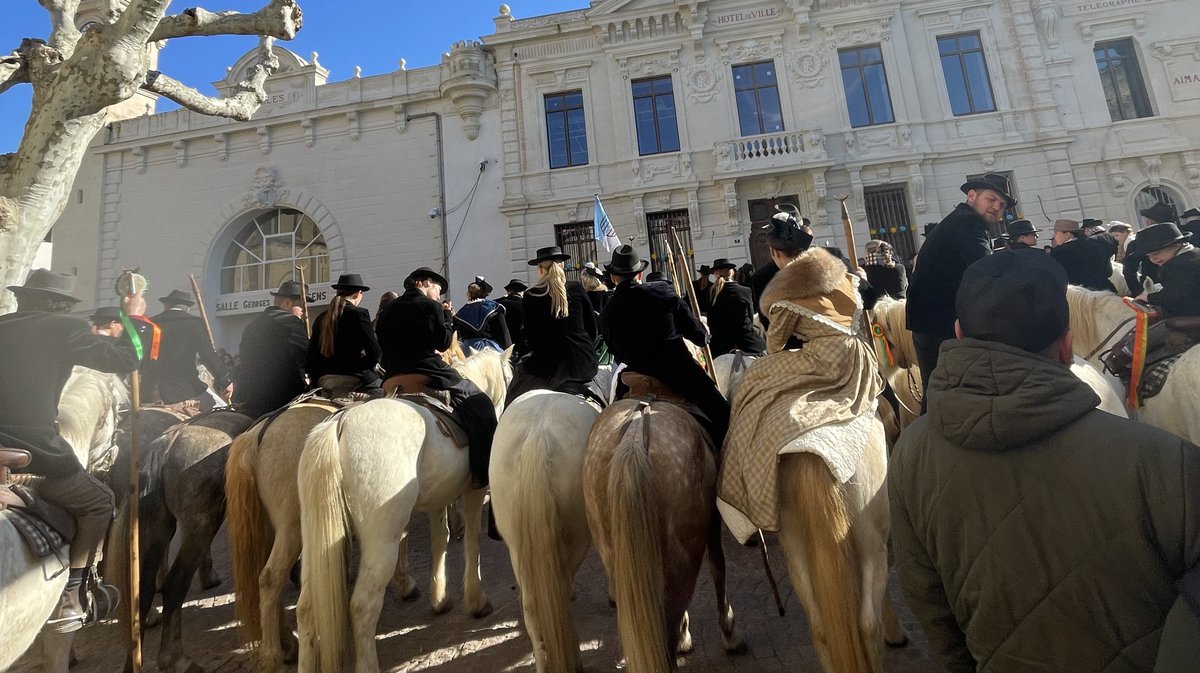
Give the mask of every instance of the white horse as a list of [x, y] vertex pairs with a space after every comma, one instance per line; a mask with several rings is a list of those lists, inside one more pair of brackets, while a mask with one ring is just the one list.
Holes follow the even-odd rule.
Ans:
[[[408, 580], [400, 542], [414, 508], [430, 513], [432, 547], [431, 599], [438, 612], [448, 608], [444, 565], [448, 539], [446, 507], [461, 495], [464, 502], [465, 529], [464, 544], [464, 595], [470, 615], [484, 617], [492, 609], [479, 581], [479, 532], [484, 489], [471, 490], [467, 450], [440, 431], [437, 417], [424, 406], [402, 399], [384, 398], [349, 407], [316, 426], [307, 438], [300, 464], [298, 484], [301, 496], [301, 529], [304, 550], [301, 594], [297, 611], [300, 671], [340, 671], [346, 651], [347, 613], [353, 628], [355, 668], [359, 673], [378, 673], [379, 667], [374, 635], [388, 580], [394, 575], [407, 587]], [[488, 350], [475, 354], [454, 367], [488, 394], [499, 415], [512, 374], [508, 353]], [[346, 598], [345, 548], [350, 531], [357, 533], [361, 554], [358, 576], [350, 602]]]
[[571, 610], [572, 582], [592, 543], [587, 523], [581, 476], [589, 433], [600, 411], [576, 395], [540, 390], [526, 393], [509, 404], [501, 418], [494, 438], [490, 468], [491, 500], [497, 526], [504, 538], [520, 590], [526, 630], [531, 640], [538, 673], [574, 673], [582, 670], [577, 632]]
[[[1200, 389], [1195, 385], [1200, 379], [1200, 346], [1193, 346], [1175, 363], [1172, 371], [1161, 391], [1143, 403], [1137, 412], [1137, 420], [1181, 436], [1193, 443], [1200, 443]], [[1100, 372], [1100, 356], [1107, 351], [1133, 327], [1133, 322], [1117, 328], [1134, 316], [1133, 309], [1125, 305], [1122, 299], [1107, 292], [1098, 292], [1070, 286], [1068, 292], [1071, 325], [1074, 336], [1074, 350], [1077, 356], [1084, 357], [1095, 351], [1095, 355], [1087, 361]]]
[[[873, 337], [880, 364], [880, 373], [893, 389], [901, 406], [900, 429], [906, 427], [919, 416], [923, 392], [923, 386], [911, 333], [906, 326], [905, 301], [883, 297], [870, 312], [874, 326], [879, 326], [883, 332], [881, 336], [886, 342], [886, 348], [881, 346], [879, 336]], [[1076, 356], [1070, 370], [1097, 393], [1102, 402], [1096, 408], [1121, 417], [1128, 417], [1121, 398], [1119, 383], [1113, 378], [1102, 374], [1100, 364], [1090, 368], [1079, 353], [1080, 333], [1075, 332]], [[1094, 294], [1109, 297], [1120, 303], [1120, 299], [1108, 292]], [[1072, 288], [1084, 292], [1090, 291]]]
[[[5, 624], [5, 637], [0, 639], [0, 670], [6, 670], [30, 647], [54, 609], [67, 581], [67, 547], [58, 550], [55, 558], [39, 559], [35, 557], [8, 518], [11, 514], [0, 514], [0, 623]], [[81, 464], [90, 466], [107, 462], [120, 414], [129, 407], [129, 394], [120, 377], [77, 366], [65, 385], [60, 399], [58, 420], [60, 433], [72, 447]], [[44, 670], [50, 673], [66, 673], [74, 633], [62, 634], [45, 633], [40, 639]]]

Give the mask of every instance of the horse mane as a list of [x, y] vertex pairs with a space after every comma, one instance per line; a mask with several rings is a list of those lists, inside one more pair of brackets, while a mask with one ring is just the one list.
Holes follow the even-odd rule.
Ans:
[[452, 364], [453, 368], [462, 376], [478, 385], [498, 409], [504, 405], [508, 383], [512, 380], [513, 371], [510, 359], [510, 349], [502, 352], [491, 349], [483, 349], [458, 362]]
[[883, 328], [886, 337], [893, 347], [893, 354], [896, 366], [903, 369], [909, 368], [917, 365], [917, 358], [911, 331], [906, 327], [906, 301], [896, 299], [885, 295], [878, 299], [874, 308], [870, 311], [871, 319], [874, 323], [880, 324]]
[[130, 395], [122, 380], [117, 376], [82, 367], [76, 366], [65, 384], [59, 401], [57, 418], [60, 434], [74, 450], [81, 463], [87, 468], [97, 454], [108, 449], [121, 411], [129, 407]]
[[1095, 291], [1072, 285], [1067, 288], [1070, 323], [1074, 338], [1074, 349], [1077, 354], [1085, 355], [1100, 345], [1100, 341], [1104, 338], [1123, 321], [1133, 316], [1132, 311], [1121, 298], [1107, 291]]

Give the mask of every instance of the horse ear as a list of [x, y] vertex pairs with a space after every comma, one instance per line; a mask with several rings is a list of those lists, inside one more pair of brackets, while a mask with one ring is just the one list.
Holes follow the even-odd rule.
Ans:
[[466, 346], [463, 350], [465, 356], [469, 358], [474, 355], [476, 351], [470, 346]]
[[514, 345], [511, 345], [503, 351], [503, 358], [506, 360], [511, 360], [515, 347]]

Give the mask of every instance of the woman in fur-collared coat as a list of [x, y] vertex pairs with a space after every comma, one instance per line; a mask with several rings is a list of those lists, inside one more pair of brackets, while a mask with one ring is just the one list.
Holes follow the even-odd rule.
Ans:
[[[778, 272], [764, 291], [759, 310], [770, 318], [766, 355], [751, 364], [732, 402], [731, 424], [723, 450], [723, 463], [718, 485], [723, 514], [733, 533], [741, 539], [755, 528], [778, 530], [777, 487], [778, 454], [829, 443], [824, 437], [837, 435], [837, 443], [853, 447], [860, 454], [868, 439], [884, 431], [875, 411], [882, 387], [857, 276], [847, 273], [843, 263], [821, 248], [810, 248]], [[848, 477], [838, 471], [858, 463], [854, 455], [823, 455], [838, 478]], [[788, 350], [785, 346], [793, 335], [805, 344], [801, 350]], [[754, 525], [738, 526], [738, 517], [727, 510], [731, 506]]]

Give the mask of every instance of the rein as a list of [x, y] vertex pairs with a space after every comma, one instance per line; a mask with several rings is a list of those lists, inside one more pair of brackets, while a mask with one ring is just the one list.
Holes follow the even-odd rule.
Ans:
[[1137, 314], [1134, 315], [1118, 324], [1107, 336], [1098, 343], [1096, 347], [1085, 356], [1084, 360], [1089, 360], [1101, 350], [1109, 341], [1111, 339], [1130, 323], [1137, 319]]

